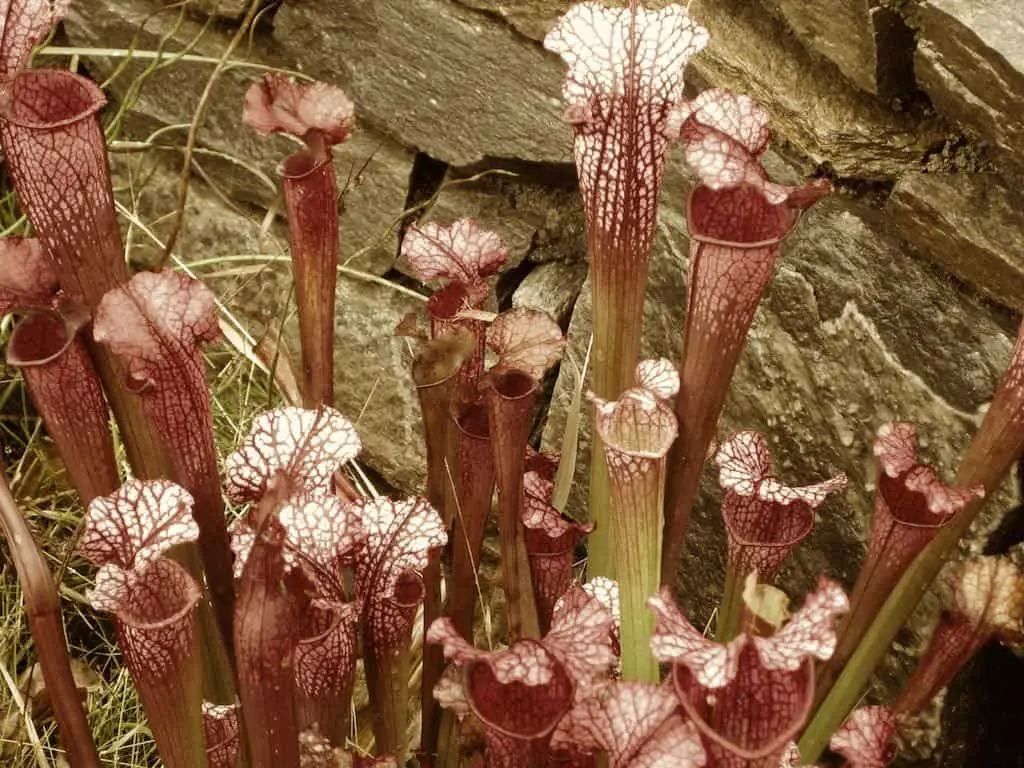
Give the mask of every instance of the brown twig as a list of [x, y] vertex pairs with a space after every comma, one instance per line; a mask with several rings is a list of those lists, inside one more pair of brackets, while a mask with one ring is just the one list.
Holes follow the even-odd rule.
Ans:
[[50, 572], [12, 495], [4, 474], [0, 470], [0, 526], [10, 548], [24, 596], [29, 626], [53, 711], [70, 764], [76, 768], [99, 768], [100, 762], [72, 672], [67, 648], [57, 587]]

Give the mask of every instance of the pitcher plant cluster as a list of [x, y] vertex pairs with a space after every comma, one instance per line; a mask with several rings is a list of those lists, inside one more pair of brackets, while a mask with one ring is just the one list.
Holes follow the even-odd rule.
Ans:
[[[893, 759], [895, 736], [987, 641], [1022, 639], [1024, 575], [1005, 557], [975, 557], [949, 570], [952, 598], [914, 675], [894, 702], [855, 709], [872, 674], [906, 619], [1024, 447], [1024, 342], [1015, 355], [951, 485], [918, 458], [913, 424], [880, 424], [874, 446], [879, 476], [868, 551], [850, 596], [824, 575], [793, 613], [774, 577], [813, 527], [819, 506], [840, 504], [846, 476], [793, 481], [778, 474], [765, 436], [752, 430], [717, 436], [717, 423], [749, 328], [787, 237], [806, 210], [832, 191], [823, 178], [792, 187], [772, 181], [762, 163], [771, 135], [767, 115], [749, 97], [714, 88], [687, 99], [683, 72], [710, 35], [677, 4], [656, 11], [579, 2], [558, 22], [544, 43], [568, 65], [563, 95], [586, 215], [594, 326], [591, 389], [585, 406], [595, 433], [587, 521], [570, 519], [565, 508], [577, 450], [571, 432], [561, 456], [537, 452], [528, 442], [543, 379], [565, 352], [559, 325], [542, 311], [520, 308], [494, 315], [493, 279], [507, 261], [505, 243], [470, 219], [412, 224], [400, 253], [408, 270], [433, 290], [422, 316], [408, 316], [394, 332], [414, 351], [409, 381], [422, 407], [428, 478], [422, 496], [387, 499], [351, 478], [362, 445], [356, 427], [333, 406], [338, 205], [332, 149], [355, 131], [355, 106], [338, 87], [268, 74], [245, 94], [244, 123], [259, 134], [288, 133], [303, 145], [279, 166], [289, 226], [302, 353], [301, 401], [260, 414], [233, 454], [218, 457], [202, 349], [220, 339], [217, 301], [204, 284], [170, 269], [129, 275], [115, 212], [96, 84], [72, 72], [29, 68], [30, 53], [66, 11], [69, 0], [6, 0], [0, 42], [0, 138], [12, 181], [35, 236], [0, 241], [0, 313], [18, 314], [5, 356], [18, 369], [86, 510], [79, 550], [97, 569], [88, 601], [111, 620], [162, 761], [167, 768], [283, 768], [374, 765], [779, 768], [836, 759], [853, 768], [880, 768]], [[55, 580], [0, 474], [0, 520], [25, 593], [28, 617], [64, 749], [73, 768], [101, 765], [71, 672]], [[643, 303], [666, 152], [680, 151], [697, 179], [686, 207], [691, 240], [680, 359], [639, 359]], [[699, 483], [707, 472], [718, 476], [729, 563], [716, 622], [703, 632], [682, 612], [673, 590]], [[489, 520], [497, 523], [507, 634], [494, 644], [481, 633], [480, 573]], [[370, 741], [354, 717], [354, 691], [368, 693]], [[110, 414], [130, 470], [121, 477]], [[574, 568], [585, 541], [586, 567]]]

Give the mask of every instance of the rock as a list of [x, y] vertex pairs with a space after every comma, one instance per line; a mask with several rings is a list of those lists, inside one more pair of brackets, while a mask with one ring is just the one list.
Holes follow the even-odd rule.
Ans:
[[861, 89], [888, 99], [905, 95], [914, 88], [913, 55], [913, 33], [891, 9], [875, 7], [871, 0], [820, 0], [811, 4], [797, 0], [774, 0], [774, 4], [799, 38], [812, 50], [823, 55], [835, 64], [843, 74]]
[[541, 309], [549, 314], [565, 327], [587, 275], [588, 266], [585, 262], [565, 263], [556, 261], [539, 265], [530, 271], [513, 294], [512, 305], [517, 308], [522, 307]]
[[[948, 478], [979, 421], [978, 411], [992, 393], [1011, 351], [1012, 323], [982, 303], [959, 292], [937, 269], [907, 254], [876, 212], [837, 196], [809, 212], [785, 245], [776, 277], [758, 313], [738, 368], [718, 434], [723, 436], [736, 429], [756, 428], [768, 434], [781, 477], [807, 483], [843, 471], [851, 478], [847, 492], [825, 503], [812, 538], [797, 550], [780, 582], [794, 596], [811, 588], [816, 573], [830, 573], [851, 585], [864, 550], [876, 479], [870, 444], [877, 427], [892, 419], [908, 420], [918, 425], [923, 455]], [[670, 179], [663, 199], [645, 309], [644, 355], [679, 358], [688, 251], [684, 213], [685, 189]], [[725, 559], [725, 538], [719, 515], [720, 494], [712, 472], [707, 470], [688, 544], [688, 559], [678, 582], [695, 622], [705, 621], [719, 598]], [[570, 366], [562, 366], [543, 439], [545, 449], [559, 445], [576, 377]], [[590, 292], [585, 285], [569, 325], [570, 354], [581, 360], [590, 331]], [[571, 511], [584, 517], [590, 431], [586, 420]], [[1005, 509], [1005, 497], [998, 498], [989, 509]]]
[[561, 89], [564, 70], [559, 58], [514, 32], [497, 18], [445, 0], [322, 0], [316, 3], [286, 1], [275, 16], [274, 37], [306, 74], [336, 80], [348, 90], [366, 120], [403, 143], [453, 165], [470, 165], [487, 157], [516, 158], [532, 161], [566, 161], [570, 157], [571, 133], [562, 119]]
[[915, 64], [919, 82], [937, 108], [991, 144], [1019, 165], [1024, 146], [1024, 6], [1015, 2], [996, 2], [980, 3], [973, 0], [927, 0], [917, 8], [921, 26]]
[[504, 17], [516, 30], [527, 36], [541, 41], [572, 4], [572, 0], [456, 0], [461, 4]]
[[[335, 148], [335, 164], [341, 186], [350, 181], [341, 201], [341, 255], [350, 266], [380, 275], [392, 266], [397, 252], [397, 227], [403, 211], [414, 154], [362, 122], [352, 140]], [[198, 170], [192, 175], [214, 179], [218, 188], [232, 198], [269, 208], [279, 199], [276, 165], [296, 147], [294, 142], [282, 137], [263, 139], [241, 124], [242, 98], [246, 88], [260, 76], [261, 68], [236, 67], [223, 74], [214, 87], [198, 137], [200, 147], [195, 159]], [[231, 35], [186, 18], [179, 23], [175, 14], [153, 12], [162, 6], [152, 0], [119, 0], [115, 5], [101, 0], [76, 0], [64, 24], [70, 43], [82, 47], [117, 47], [158, 50], [165, 35], [172, 37], [163, 47], [169, 54], [195, 42], [189, 53], [219, 58]], [[147, 61], [130, 63], [109, 82], [108, 93], [128, 111], [121, 137], [142, 140], [159, 130], [159, 142], [181, 158], [176, 146], [183, 143], [195, 109], [211, 71], [211, 64], [183, 61], [173, 62], [145, 75]], [[266, 37], [257, 34], [251, 60], [258, 65], [291, 67]], [[123, 61], [106, 57], [83, 56], [86, 65], [94, 78], [108, 80]], [[160, 216], [173, 211], [177, 204], [172, 197]]]
[[243, 18], [250, 4], [250, 0], [194, 0], [192, 5], [196, 11], [205, 15], [223, 19], [239, 20]]
[[923, 255], [966, 282], [977, 287], [994, 300], [1017, 310], [1024, 309], [1024, 214], [1019, 205], [1020, 179], [1007, 179], [993, 173], [941, 174], [910, 173], [903, 176], [896, 185], [887, 205], [887, 210], [905, 238]]
[[766, 15], [761, 7], [746, 0], [691, 0], [689, 14], [709, 29], [712, 37], [707, 48], [692, 60], [691, 67], [710, 83], [747, 94], [759, 101], [771, 116], [774, 129], [814, 163], [826, 163], [842, 176], [881, 178], [897, 175], [902, 170], [915, 167], [929, 146], [943, 137], [932, 125], [917, 125], [911, 115], [891, 112], [876, 99], [852, 86], [833, 68], [822, 67], [779, 21]]

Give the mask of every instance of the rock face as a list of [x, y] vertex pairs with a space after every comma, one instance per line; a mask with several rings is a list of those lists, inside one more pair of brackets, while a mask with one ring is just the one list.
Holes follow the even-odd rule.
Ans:
[[[397, 225], [402, 217], [414, 152], [362, 123], [351, 141], [334, 148], [340, 186], [347, 186], [341, 201], [342, 259], [352, 266], [380, 275], [392, 266], [397, 250]], [[195, 176], [215, 179], [217, 188], [237, 200], [269, 208], [278, 196], [277, 164], [296, 148], [295, 142], [279, 137], [263, 139], [241, 124], [242, 95], [266, 66], [290, 67], [289, 61], [259, 38], [251, 58], [257, 68], [234, 68], [219, 79], [212, 92], [200, 132]], [[146, 71], [147, 62], [130, 63], [120, 70], [121, 60], [91, 56], [86, 64], [94, 78], [110, 81], [108, 93], [125, 108], [125, 130], [133, 139], [144, 139], [159, 131], [157, 142], [173, 150], [182, 143], [212, 68], [209, 64], [183, 62]], [[168, 12], [154, 14], [155, 4], [147, 0], [125, 0], [116, 4], [95, 0], [76, 0], [63, 27], [73, 44], [84, 47], [158, 49], [165, 35], [176, 50], [192, 44], [192, 53], [218, 58], [231, 36]], [[165, 215], [176, 206], [168, 197], [168, 208], [157, 215]]]
[[994, 173], [960, 174], [933, 174], [913, 173], [901, 177], [886, 207], [907, 239], [913, 242], [923, 254], [963, 280], [972, 283], [997, 302], [1021, 310], [1024, 306], [1024, 252], [1020, 247], [1024, 231], [1024, 213], [1019, 204], [1020, 179], [1003, 177]]
[[[405, 143], [453, 165], [469, 165], [487, 157], [516, 158], [534, 161], [568, 161], [570, 141], [561, 119], [560, 87], [563, 73], [559, 60], [487, 16], [444, 0], [324, 0], [316, 3], [286, 1], [275, 18], [275, 37], [303, 70], [316, 77], [332, 79], [346, 87], [369, 121]], [[500, 92], [493, 86], [502, 83]]]
[[937, 107], [1001, 151], [1019, 165], [1024, 147], [1024, 6], [1015, 2], [975, 2], [971, 0], [926, 0], [919, 9], [921, 31], [916, 60], [919, 82]]
[[913, 36], [909, 28], [896, 13], [869, 0], [820, 0], [814, 3], [806, 3], [799, 0], [775, 0], [779, 11], [797, 35], [810, 49], [823, 55], [835, 64], [842, 73], [861, 89], [887, 98], [904, 95], [913, 88]]
[[844, 79], [834, 67], [821, 66], [805, 47], [791, 37], [783, 22], [772, 17], [757, 3], [740, 0], [693, 0], [689, 6], [691, 15], [709, 29], [712, 37], [707, 49], [691, 63], [707, 81], [749, 95], [761, 102], [771, 115], [774, 128], [815, 164], [826, 163], [842, 176], [881, 177], [894, 175], [916, 164], [928, 145], [939, 138], [934, 126], [917, 123], [910, 115], [891, 111]]

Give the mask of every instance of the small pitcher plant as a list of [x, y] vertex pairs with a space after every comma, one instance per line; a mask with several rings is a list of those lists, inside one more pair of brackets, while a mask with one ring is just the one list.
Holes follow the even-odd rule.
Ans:
[[[423, 317], [407, 317], [395, 332], [413, 353], [409, 385], [421, 402], [427, 463], [422, 496], [381, 496], [355, 471], [362, 444], [358, 426], [333, 407], [339, 196], [331, 149], [356, 131], [356, 106], [334, 85], [267, 75], [245, 94], [244, 123], [260, 134], [288, 133], [303, 145], [280, 165], [298, 307], [302, 362], [301, 398], [256, 416], [234, 452], [219, 458], [203, 347], [220, 341], [216, 298], [200, 281], [170, 270], [128, 274], [116, 218], [100, 112], [106, 100], [98, 86], [75, 74], [28, 67], [31, 51], [60, 19], [70, 1], [14, 0], [5, 8], [0, 46], [0, 138], [14, 187], [36, 237], [0, 240], [0, 313], [18, 315], [5, 356], [19, 371], [85, 509], [78, 551], [96, 568], [88, 603], [111, 621], [160, 758], [166, 768], [338, 768], [346, 766], [657, 768], [775, 768], [816, 764], [827, 749], [852, 768], [882, 768], [894, 758], [899, 729], [922, 710], [981, 646], [1024, 638], [1024, 575], [1007, 557], [974, 557], [952, 570], [951, 599], [913, 676], [896, 700], [854, 708], [894, 637], [1024, 446], [1024, 337], [953, 483], [919, 460], [912, 423], [880, 424], [874, 447], [879, 473], [868, 552], [851, 594], [825, 575], [793, 614], [775, 580], [788, 557], [812, 531], [819, 506], [843, 504], [844, 474], [793, 487], [776, 472], [766, 436], [752, 429], [720, 436], [718, 421], [756, 309], [803, 211], [832, 191], [825, 178], [790, 187], [771, 181], [762, 163], [771, 137], [768, 115], [749, 97], [714, 88], [687, 99], [683, 72], [710, 34], [680, 6], [611, 8], [590, 0], [571, 7], [544, 42], [568, 64], [564, 95], [586, 215], [594, 314], [593, 365], [587, 409], [594, 425], [589, 509], [571, 518], [555, 487], [575, 470], [575, 442], [567, 441], [566, 457], [538, 452], [530, 442], [545, 377], [562, 358], [567, 342], [556, 320], [531, 307], [495, 313], [494, 279], [508, 259], [504, 242], [473, 219], [410, 224], [401, 243], [402, 262], [431, 292]], [[0, 521], [22, 584], [40, 666], [50, 689], [60, 746], [74, 768], [100, 766], [83, 704], [73, 688], [56, 582], [0, 473]], [[676, 144], [697, 180], [689, 199], [690, 259], [680, 358], [640, 359], [644, 296], [665, 161]], [[700, 481], [716, 471], [723, 493], [719, 518], [729, 557], [717, 620], [703, 632], [685, 615], [675, 582]], [[504, 609], [481, 633], [481, 567], [488, 531], [496, 525]], [[127, 477], [115, 459], [121, 447], [129, 462]]]

